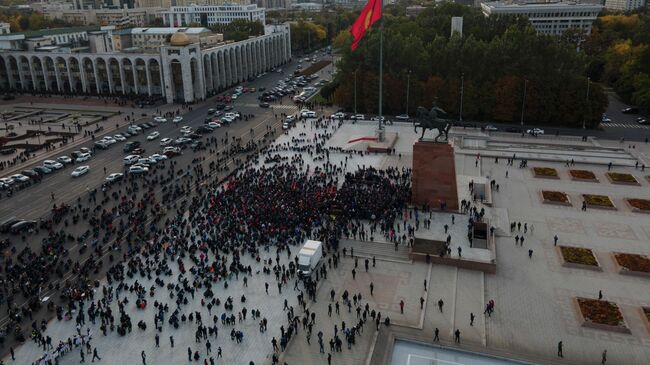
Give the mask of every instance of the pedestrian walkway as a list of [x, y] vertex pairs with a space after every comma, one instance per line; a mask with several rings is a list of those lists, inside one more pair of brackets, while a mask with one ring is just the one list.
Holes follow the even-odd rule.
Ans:
[[638, 124], [615, 123], [601, 123], [600, 125], [606, 128], [622, 128], [643, 129], [650, 129], [650, 126], [646, 125]]

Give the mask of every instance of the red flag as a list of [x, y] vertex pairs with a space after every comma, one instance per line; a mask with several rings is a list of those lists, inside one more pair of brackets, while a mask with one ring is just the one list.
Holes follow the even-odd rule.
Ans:
[[358, 44], [365, 34], [366, 31], [376, 22], [381, 18], [382, 12], [382, 0], [370, 0], [363, 9], [360, 15], [351, 27], [351, 32], [354, 38], [351, 48], [354, 51], [358, 46]]

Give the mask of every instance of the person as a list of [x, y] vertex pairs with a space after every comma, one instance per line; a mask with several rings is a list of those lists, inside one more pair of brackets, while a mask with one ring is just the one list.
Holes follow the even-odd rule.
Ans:
[[[373, 295], [374, 287], [374, 285], [371, 281], [370, 286], [370, 292], [371, 296]], [[331, 311], [331, 306], [329, 311], [330, 313]]]
[[603, 298], [602, 290], [599, 290], [598, 299], [600, 300], [604, 299]]
[[420, 299], [420, 306], [421, 310], [423, 309], [423, 305], [425, 301], [425, 300], [422, 296]]
[[563, 342], [561, 341], [558, 342], [558, 347], [557, 356], [561, 358], [563, 358]]
[[328, 360], [328, 365], [331, 365], [332, 355], [331, 353], [328, 353], [327, 362]]
[[159, 336], [156, 332], [155, 339], [155, 347], [159, 347]]
[[607, 360], [607, 350], [603, 350], [602, 354], [601, 363], [603, 365], [605, 365]]
[[529, 259], [532, 259], [533, 250], [531, 249], [529, 249], [528, 252]]
[[475, 316], [472, 311], [470, 314], [470, 326], [473, 326], [474, 318], [475, 320]]
[[170, 336], [170, 340], [171, 348], [175, 347], [174, 346], [174, 340], [173, 336]]
[[404, 312], [404, 301], [402, 300], [401, 299], [399, 304], [400, 306], [400, 311], [402, 315]]
[[444, 303], [442, 299], [441, 298], [438, 302], [438, 304], [440, 312], [443, 312], [443, 305]]
[[83, 348], [80, 349], [80, 354], [81, 358], [80, 363], [85, 363], [85, 357]]
[[93, 351], [93, 356], [91, 362], [94, 362], [95, 358], [99, 359], [97, 360], [101, 360], [101, 359], [98, 355], [98, 351], [96, 347], [95, 347]]
[[433, 342], [439, 342], [439, 329], [436, 327], [434, 331], [434, 335]]
[[457, 329], [456, 330], [454, 333], [454, 342], [459, 343], [460, 343], [460, 331], [461, 330]]
[[146, 355], [144, 350], [142, 350], [141, 354], [142, 362], [143, 360], [143, 365], [146, 365]]
[[558, 239], [559, 239], [557, 235], [555, 235], [554, 238], [554, 246], [557, 246]]

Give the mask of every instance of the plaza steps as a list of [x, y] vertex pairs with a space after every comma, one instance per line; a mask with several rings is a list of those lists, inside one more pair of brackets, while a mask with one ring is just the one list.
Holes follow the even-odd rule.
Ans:
[[354, 248], [354, 255], [364, 259], [367, 258], [371, 259], [374, 255], [378, 261], [379, 260], [389, 261], [401, 263], [410, 263], [412, 262], [409, 257], [410, 248], [405, 245], [399, 245], [396, 252], [393, 244], [389, 243], [351, 240], [341, 240], [340, 249], [347, 248], [348, 256], [350, 253], [350, 248]]

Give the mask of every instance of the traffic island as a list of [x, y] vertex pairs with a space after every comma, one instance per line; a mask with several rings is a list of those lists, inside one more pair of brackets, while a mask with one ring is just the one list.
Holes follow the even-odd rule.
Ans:
[[599, 181], [593, 172], [588, 170], [569, 170], [569, 173], [571, 180], [575, 181], [586, 182], [593, 182], [598, 183]]
[[614, 252], [612, 254], [619, 273], [623, 275], [639, 276], [641, 277], [650, 278], [650, 259], [646, 255]]
[[565, 246], [557, 246], [557, 250], [562, 262], [562, 267], [581, 269], [585, 269], [595, 271], [603, 271], [596, 257], [591, 249], [581, 247]]
[[553, 205], [572, 206], [572, 204], [569, 197], [566, 193], [557, 191], [552, 191], [543, 190], [541, 193], [541, 198], [543, 203]]
[[537, 178], [556, 179], [560, 179], [559, 175], [556, 169], [547, 167], [534, 167], [532, 168], [533, 176]]
[[578, 297], [573, 300], [577, 307], [577, 311], [582, 327], [615, 332], [627, 334], [631, 333], [619, 307], [616, 303], [603, 300], [592, 299], [580, 297]]
[[605, 195], [583, 194], [583, 198], [585, 203], [588, 208], [592, 208], [610, 210], [616, 210], [617, 208], [609, 197]]
[[606, 175], [608, 179], [612, 184], [631, 185], [640, 185], [636, 178], [633, 175], [625, 173], [608, 172]]

